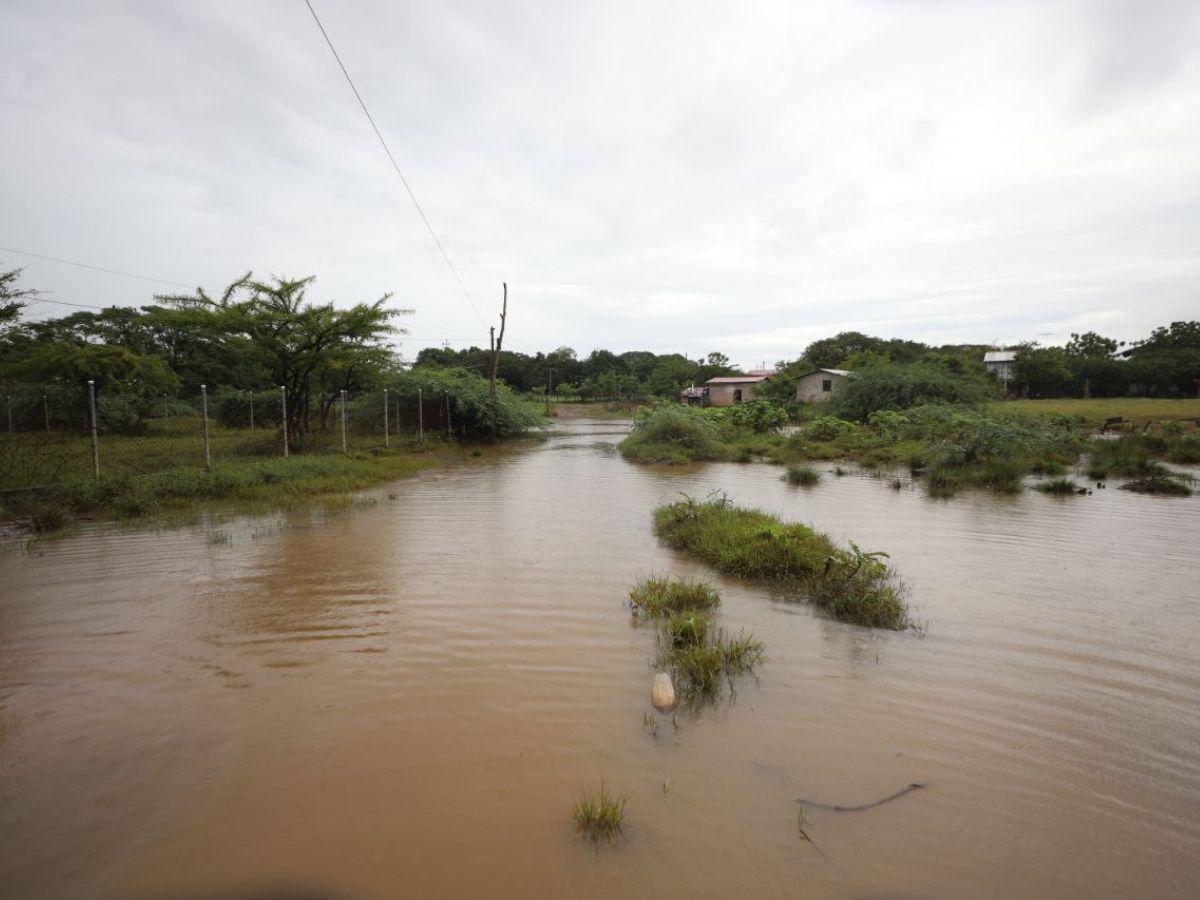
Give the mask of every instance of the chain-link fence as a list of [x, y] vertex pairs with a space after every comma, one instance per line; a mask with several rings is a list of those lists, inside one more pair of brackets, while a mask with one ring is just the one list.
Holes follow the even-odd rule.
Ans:
[[143, 475], [179, 467], [211, 468], [220, 464], [285, 456], [298, 453], [348, 453], [375, 452], [423, 442], [427, 434], [450, 434], [454, 429], [453, 403], [449, 394], [430, 396], [420, 390], [378, 391], [351, 398], [341, 391], [313, 399], [303, 411], [292, 410], [291, 427], [285, 429], [287, 403], [284, 389], [257, 391], [205, 386], [191, 395], [150, 397], [112, 390], [98, 390], [94, 382], [79, 384], [6, 384], [0, 388], [0, 492], [53, 485], [70, 478], [98, 478], [108, 475]]

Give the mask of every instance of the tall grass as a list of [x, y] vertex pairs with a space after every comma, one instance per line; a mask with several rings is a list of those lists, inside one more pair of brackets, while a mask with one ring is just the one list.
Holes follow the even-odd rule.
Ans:
[[785, 475], [785, 480], [790, 484], [797, 486], [813, 486], [820, 482], [820, 473], [816, 468], [806, 465], [792, 465], [787, 467]]
[[574, 805], [572, 812], [572, 818], [577, 834], [586, 837], [595, 844], [603, 840], [613, 840], [621, 834], [625, 812], [626, 798], [612, 795], [602, 783], [597, 792], [584, 792]]
[[721, 498], [700, 502], [687, 497], [682, 501], [657, 507], [654, 514], [654, 531], [669, 545], [693, 555], [727, 574], [777, 583], [788, 592], [807, 598], [839, 619], [864, 626], [901, 629], [909, 624], [908, 609], [902, 598], [902, 588], [894, 572], [883, 560], [886, 554], [866, 552], [853, 545], [842, 549], [827, 536], [801, 524], [787, 524], [762, 511], [737, 508]]
[[659, 618], [681, 613], [711, 610], [720, 604], [720, 594], [710, 583], [682, 578], [653, 576], [642, 580], [630, 591], [630, 605], [635, 613], [651, 618]]

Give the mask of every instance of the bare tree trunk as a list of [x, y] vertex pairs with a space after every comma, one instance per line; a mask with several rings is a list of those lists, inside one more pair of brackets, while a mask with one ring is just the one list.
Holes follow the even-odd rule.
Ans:
[[505, 281], [503, 284], [503, 294], [502, 311], [500, 317], [501, 321], [500, 332], [494, 344], [492, 355], [492, 363], [490, 376], [489, 391], [490, 396], [495, 396], [495, 385], [497, 374], [499, 361], [505, 329], [507, 306], [507, 285]]

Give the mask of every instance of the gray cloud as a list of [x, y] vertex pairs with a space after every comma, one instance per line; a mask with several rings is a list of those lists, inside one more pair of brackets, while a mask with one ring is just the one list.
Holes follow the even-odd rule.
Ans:
[[[808, 341], [845, 327], [936, 341], [1005, 340], [1094, 328], [1129, 340], [1170, 319], [1196, 316], [1200, 189], [1200, 29], [1195, 3], [1063, 3], [590, 4], [363, 2], [316, 5], [435, 226], [486, 316], [494, 315], [502, 279], [512, 288], [512, 346], [677, 350], [696, 354], [719, 348], [745, 363], [796, 355]], [[0, 244], [215, 287], [246, 271], [320, 275], [316, 293], [348, 303], [390, 290], [416, 311], [406, 346], [487, 339], [394, 177], [301, 1], [273, 0], [249, 4], [8, 2], [0, 35], [1, 166]], [[137, 282], [0, 253], [0, 265], [29, 264], [27, 280], [65, 301], [146, 303], [153, 288]]]

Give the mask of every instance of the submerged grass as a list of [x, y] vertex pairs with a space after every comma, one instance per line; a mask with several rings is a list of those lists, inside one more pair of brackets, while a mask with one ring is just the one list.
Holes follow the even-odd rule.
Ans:
[[326, 494], [342, 495], [411, 474], [466, 452], [457, 446], [432, 444], [421, 450], [400, 450], [350, 454], [300, 454], [289, 457], [218, 463], [209, 468], [185, 466], [145, 475], [104, 474], [98, 479], [74, 476], [40, 492], [7, 495], [0, 510], [0, 519], [27, 519], [35, 530], [58, 530], [79, 514], [100, 513], [124, 520], [140, 519], [166, 511], [178, 511], [210, 502], [232, 502], [251, 507], [287, 508], [307, 498]]
[[883, 561], [887, 554], [866, 552], [852, 543], [849, 548], [841, 548], [827, 536], [801, 524], [787, 524], [764, 512], [734, 507], [721, 497], [702, 502], [687, 498], [680, 502], [663, 505], [655, 510], [655, 531], [668, 545], [683, 550], [728, 574], [774, 582], [789, 592], [805, 597], [839, 619], [865, 626], [900, 630], [909, 624], [908, 609], [902, 598], [902, 588], [893, 570]]
[[1044, 493], [1056, 495], [1076, 495], [1084, 493], [1087, 490], [1079, 485], [1071, 479], [1063, 477], [1049, 480], [1035, 485], [1034, 489]]
[[1193, 493], [1191, 486], [1181, 477], [1174, 477], [1166, 475], [1154, 475], [1149, 477], [1131, 481], [1121, 485], [1121, 489], [1138, 493], [1153, 494], [1169, 496], [1189, 496]]
[[690, 624], [680, 631], [665, 629], [660, 638], [658, 658], [656, 662], [659, 668], [670, 672], [677, 692], [685, 704], [694, 705], [710, 700], [719, 693], [723, 684], [732, 685], [734, 676], [752, 673], [765, 659], [765, 649], [761, 643], [745, 632], [732, 637], [722, 629], [712, 629], [709, 621], [697, 630]]
[[713, 609], [720, 604], [720, 594], [710, 583], [683, 578], [653, 576], [641, 580], [630, 592], [630, 605], [635, 614], [644, 615], [649, 618], [661, 618], [679, 614]]
[[572, 816], [577, 834], [587, 838], [595, 844], [603, 840], [613, 840], [621, 834], [624, 818], [626, 798], [612, 795], [602, 783], [597, 792], [584, 792], [573, 807]]
[[787, 467], [785, 475], [785, 480], [790, 484], [798, 486], [813, 486], [820, 482], [820, 473], [815, 467], [807, 465], [791, 465]]

